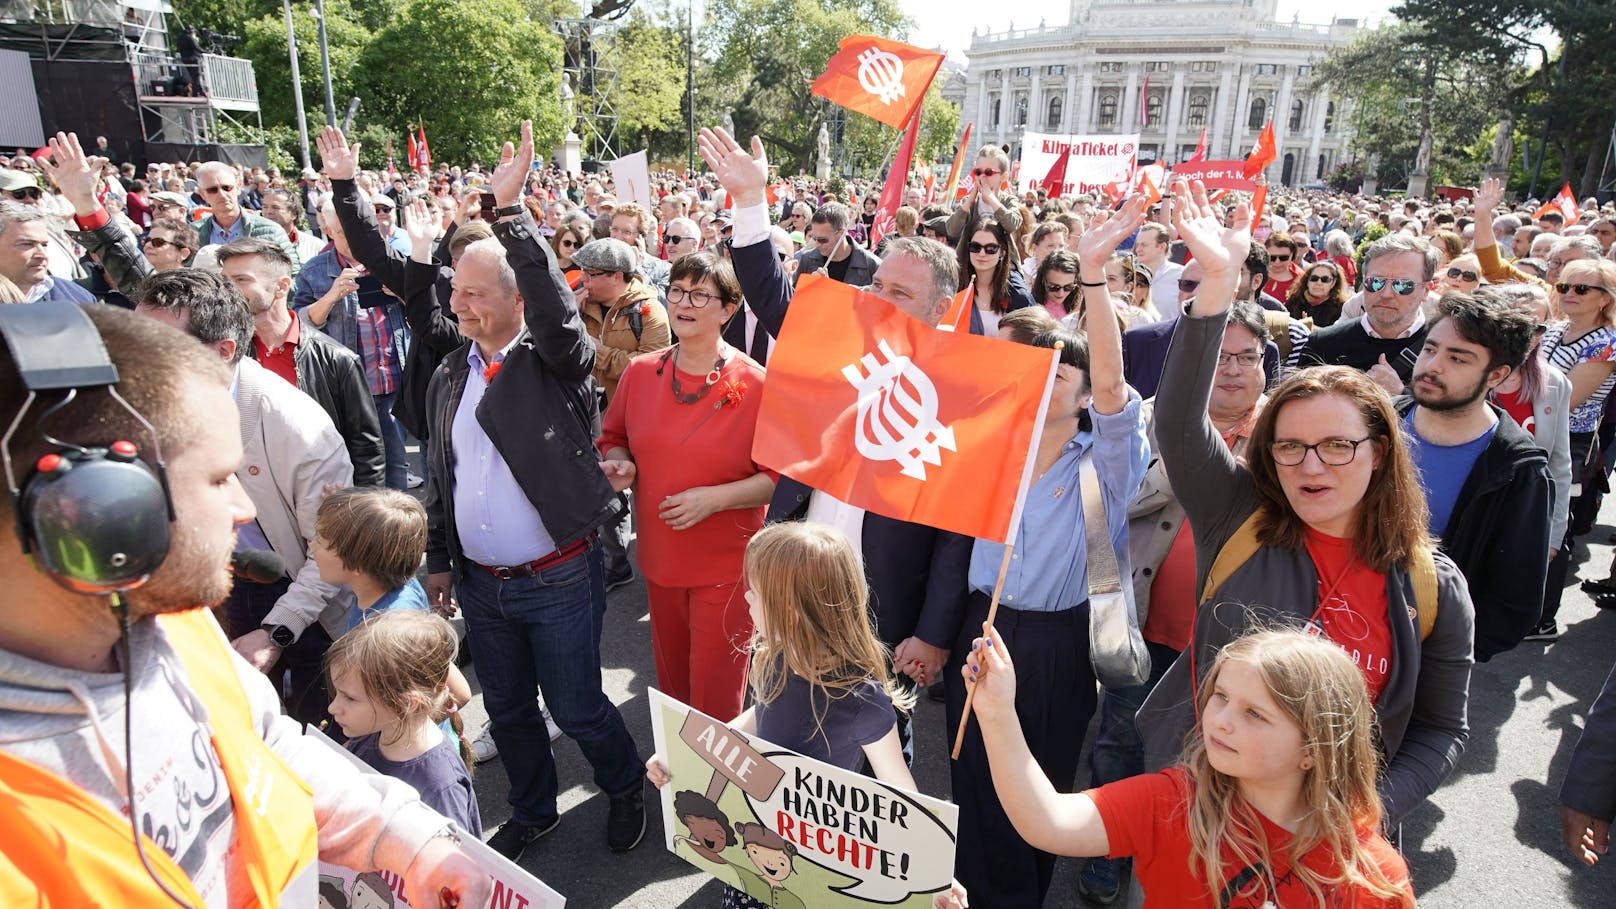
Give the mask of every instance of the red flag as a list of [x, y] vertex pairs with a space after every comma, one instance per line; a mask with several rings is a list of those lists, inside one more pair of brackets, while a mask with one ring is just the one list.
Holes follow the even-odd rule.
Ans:
[[1547, 212], [1557, 210], [1562, 214], [1568, 224], [1577, 222], [1580, 217], [1580, 208], [1578, 202], [1567, 181], [1560, 192], [1552, 199], [1539, 208], [1533, 215], [1534, 219], [1540, 218]]
[[974, 304], [974, 281], [963, 290], [954, 295], [948, 308], [945, 312], [937, 327], [938, 331], [954, 331], [969, 332], [970, 321], [967, 315]]
[[1277, 149], [1273, 126], [1271, 119], [1264, 126], [1251, 152], [1247, 157], [1243, 172], [1248, 179], [1253, 178], [1275, 160], [1277, 156]]
[[1153, 205], [1163, 199], [1158, 187], [1165, 185], [1167, 178], [1167, 170], [1162, 164], [1148, 164], [1135, 169], [1131, 183], [1130, 193], [1137, 191], [1146, 195], [1147, 205]]
[[934, 169], [929, 167], [925, 169], [924, 186], [925, 190], [923, 196], [925, 204], [931, 204], [935, 201], [936, 193], [936, 174]]
[[1148, 102], [1149, 74], [1147, 73], [1143, 81], [1139, 100], [1141, 125], [1145, 127], [1149, 127], [1149, 111]]
[[430, 151], [423, 121], [419, 126], [419, 163], [422, 168], [430, 169], [432, 164]]
[[942, 191], [942, 197], [946, 200], [950, 199], [958, 187], [963, 163], [967, 151], [973, 124], [967, 123], [952, 163], [949, 174]]
[[411, 172], [418, 172], [420, 167], [419, 148], [415, 137], [412, 130], [407, 136], [407, 162]]
[[881, 237], [895, 228], [895, 213], [902, 203], [909, 176], [921, 118], [918, 108], [908, 127], [889, 172], [872, 225], [868, 242], [872, 249], [880, 241]]
[[1208, 132], [1206, 128], [1203, 128], [1197, 147], [1194, 153], [1188, 158], [1186, 163], [1192, 163], [1204, 161], [1208, 150], [1207, 146]]
[[839, 51], [828, 62], [826, 70], [813, 84], [812, 93], [844, 107], [864, 114], [898, 129], [904, 128], [919, 108], [926, 91], [944, 60], [944, 55], [900, 42], [867, 35], [853, 35], [841, 40]]
[[882, 515], [999, 542], [1013, 541], [1057, 363], [1055, 352], [957, 332], [937, 331], [879, 298], [822, 276], [803, 275], [770, 361], [753, 448], [754, 460], [848, 503]]
[[1057, 154], [1050, 169], [1041, 181], [1034, 180], [1031, 189], [1044, 188], [1051, 197], [1056, 197], [1062, 194], [1067, 165], [1070, 155], [1066, 153]]
[[963, 176], [959, 185], [956, 190], [955, 195], [956, 201], [966, 198], [975, 189], [975, 176], [968, 172]]
[[1267, 182], [1263, 182], [1258, 185], [1251, 201], [1253, 224], [1254, 228], [1263, 221], [1268, 191]]

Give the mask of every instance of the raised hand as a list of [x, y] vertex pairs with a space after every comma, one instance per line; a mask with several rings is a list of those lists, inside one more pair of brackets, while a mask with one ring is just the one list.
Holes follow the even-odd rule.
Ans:
[[1200, 263], [1208, 278], [1230, 276], [1237, 278], [1250, 251], [1252, 214], [1249, 204], [1243, 202], [1236, 206], [1226, 226], [1218, 216], [1217, 210], [1208, 200], [1204, 185], [1199, 179], [1192, 184], [1182, 178], [1175, 178], [1172, 183], [1173, 193], [1178, 202], [1173, 208], [1173, 221], [1180, 237], [1187, 245], [1196, 261]]
[[439, 223], [436, 205], [428, 203], [424, 198], [417, 198], [407, 206], [406, 233], [412, 244], [412, 249], [429, 248], [436, 240], [439, 233]]
[[504, 208], [514, 206], [520, 203], [525, 185], [534, 159], [532, 120], [524, 120], [521, 125], [519, 143], [514, 146], [509, 142], [504, 143], [499, 161], [494, 169], [490, 183], [498, 207]]
[[1504, 189], [1502, 182], [1496, 178], [1483, 178], [1475, 194], [1473, 200], [1474, 213], [1478, 219], [1484, 214], [1489, 221], [1494, 217], [1494, 213], [1503, 199]]
[[323, 128], [316, 141], [323, 163], [323, 171], [329, 179], [353, 180], [359, 171], [359, 161], [360, 143], [348, 144], [341, 129], [330, 125]]
[[1081, 264], [1095, 270], [1102, 268], [1121, 242], [1136, 231], [1144, 224], [1147, 201], [1143, 193], [1135, 193], [1122, 208], [1103, 221], [1098, 220], [1085, 231], [1079, 241], [1077, 251]]
[[764, 202], [768, 171], [768, 165], [763, 144], [760, 138], [753, 136], [751, 140], [751, 154], [747, 153], [728, 132], [721, 128], [703, 128], [698, 135], [697, 144], [704, 159], [720, 180], [721, 185], [732, 195], [735, 208], [746, 207]]
[[75, 133], [58, 132], [49, 142], [50, 156], [36, 159], [39, 166], [73, 206], [76, 214], [88, 215], [100, 208], [96, 193], [105, 159], [86, 155]]

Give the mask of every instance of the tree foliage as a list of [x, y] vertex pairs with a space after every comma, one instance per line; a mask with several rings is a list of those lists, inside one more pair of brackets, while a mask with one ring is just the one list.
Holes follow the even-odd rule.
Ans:
[[[296, 125], [296, 118], [284, 17], [277, 7], [276, 12], [245, 23], [242, 32], [245, 39], [239, 54], [252, 62], [260, 93], [260, 107], [265, 123]], [[340, 119], [354, 90], [352, 74], [371, 33], [358, 19], [357, 13], [343, 0], [326, 3], [327, 37], [335, 102]], [[298, 42], [299, 75], [304, 102], [313, 122], [324, 124], [323, 107], [324, 93], [317, 23], [312, 5], [301, 4], [293, 7], [293, 23]], [[362, 113], [368, 108], [368, 99], [362, 99]]]

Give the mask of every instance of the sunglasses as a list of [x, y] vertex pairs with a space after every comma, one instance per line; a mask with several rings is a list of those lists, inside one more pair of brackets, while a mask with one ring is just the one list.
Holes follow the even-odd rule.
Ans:
[[968, 245], [968, 252], [973, 255], [981, 254], [986, 255], [997, 255], [1000, 251], [1001, 247], [996, 243], [982, 244], [971, 241]]
[[1608, 294], [1613, 293], [1609, 290], [1601, 285], [1559, 283], [1554, 286], [1562, 296], [1571, 293], [1581, 296], [1586, 295], [1595, 290], [1603, 291]]
[[831, 236], [816, 236], [810, 235], [808, 239], [816, 245], [822, 246], [836, 241], [836, 237], [833, 233]]
[[208, 187], [201, 187], [200, 191], [204, 194], [210, 195], [220, 193], [226, 194], [235, 192], [238, 187], [222, 184]]
[[1471, 283], [1479, 281], [1480, 277], [1476, 272], [1464, 270], [1456, 267], [1447, 270], [1446, 274], [1448, 278], [1459, 279]]
[[562, 239], [560, 242], [560, 246], [564, 248], [574, 249], [579, 247], [581, 245], [576, 241], [568, 239]]
[[[1330, 284], [1336, 283], [1333, 275], [1327, 274], [1314, 274], [1308, 276], [1307, 280], [1309, 283]], [[1453, 276], [1451, 272], [1449, 277]], [[1468, 280], [1474, 280], [1473, 277]]]
[[149, 236], [142, 241], [142, 245], [156, 249], [163, 249], [168, 247], [183, 248], [181, 244], [159, 237]]
[[1378, 293], [1384, 290], [1389, 283], [1393, 290], [1399, 296], [1408, 296], [1413, 294], [1418, 284], [1410, 279], [1390, 279], [1383, 277], [1371, 277], [1366, 279], [1364, 285], [1366, 290], [1371, 293]]
[[42, 192], [39, 188], [33, 187], [29, 187], [19, 190], [8, 191], [12, 198], [20, 201], [28, 199], [37, 200], [42, 199]]
[[673, 235], [665, 235], [664, 241], [666, 245], [676, 245], [695, 240], [695, 237], [684, 237]]
[[1292, 254], [1270, 254], [1270, 262], [1288, 262], [1292, 260]]
[[1188, 294], [1196, 291], [1201, 281], [1197, 280], [1180, 278], [1177, 282], [1178, 289], [1182, 293]]
[[1044, 286], [1047, 293], [1062, 294], [1068, 293], [1074, 290], [1078, 287], [1078, 283], [1070, 283], [1060, 284], [1045, 282]]
[[995, 176], [1003, 171], [991, 168], [976, 168], [972, 170], [972, 175], [978, 178]]

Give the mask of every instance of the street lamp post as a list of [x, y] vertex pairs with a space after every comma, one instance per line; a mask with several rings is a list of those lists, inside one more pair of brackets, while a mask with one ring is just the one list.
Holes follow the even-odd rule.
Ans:
[[294, 31], [290, 0], [283, 0], [283, 9], [289, 46], [290, 66], [296, 116], [299, 135], [302, 167], [308, 170], [312, 167], [303, 96], [301, 88], [298, 52], [298, 43]]
[[337, 122], [332, 83], [324, 6], [324, 0], [315, 0], [315, 12], [318, 28], [318, 39], [320, 48], [324, 94], [325, 113], [328, 126], [336, 126]]

